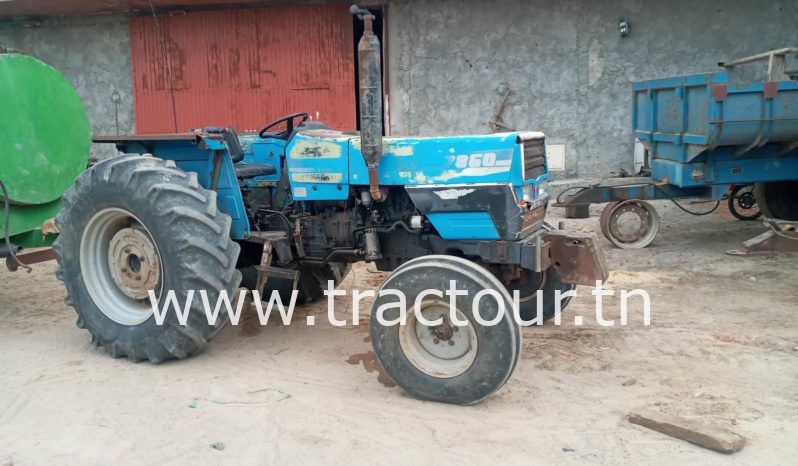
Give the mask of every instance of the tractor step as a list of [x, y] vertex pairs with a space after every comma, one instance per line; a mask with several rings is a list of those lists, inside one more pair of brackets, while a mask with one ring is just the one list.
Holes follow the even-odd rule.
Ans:
[[295, 284], [298, 278], [299, 274], [299, 270], [290, 269], [268, 266], [256, 266], [256, 271], [257, 269], [260, 277], [262, 275], [269, 278], [274, 278], [290, 280]]
[[256, 268], [258, 275], [256, 285], [256, 289], [261, 293], [269, 278], [275, 278], [289, 280], [293, 283], [291, 287], [295, 289], [299, 278], [299, 271], [294, 269], [290, 269], [272, 266], [271, 264], [275, 253], [277, 254], [276, 260], [278, 264], [283, 265], [290, 263], [293, 259], [289, 241], [285, 232], [271, 231], [267, 232], [258, 232], [252, 234], [252, 239], [263, 243], [263, 249], [260, 263]]

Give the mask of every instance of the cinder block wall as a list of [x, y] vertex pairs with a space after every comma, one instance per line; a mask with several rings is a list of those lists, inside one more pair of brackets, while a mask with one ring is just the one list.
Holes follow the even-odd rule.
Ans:
[[[122, 99], [118, 106], [119, 134], [131, 134], [134, 130], [128, 18], [123, 15], [90, 15], [46, 18], [37, 23], [16, 21], [12, 22], [0, 22], [0, 45], [16, 49], [36, 57], [61, 71], [73, 84], [82, 98], [88, 114], [93, 135], [116, 135], [115, 106], [111, 99], [115, 89]], [[92, 155], [101, 158], [117, 153], [111, 144], [96, 145], [92, 146]]]
[[[501, 98], [498, 90], [504, 82], [513, 91], [503, 119], [511, 128], [544, 131], [550, 143], [565, 145], [567, 171], [558, 176], [602, 176], [621, 167], [631, 170], [633, 157], [630, 108], [631, 81], [716, 70], [717, 62], [786, 46], [798, 46], [798, 0], [769, 1], [745, 0], [713, 1], [679, 0], [560, 0], [443, 0], [432, 2], [421, 0], [390, 0], [388, 13], [391, 125], [394, 132], [421, 135], [485, 132]], [[625, 16], [631, 25], [631, 35], [621, 39], [617, 21]]]

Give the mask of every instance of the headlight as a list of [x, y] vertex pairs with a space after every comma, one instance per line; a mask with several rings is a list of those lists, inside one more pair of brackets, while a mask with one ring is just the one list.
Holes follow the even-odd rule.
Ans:
[[544, 197], [548, 195], [548, 179], [543, 179], [538, 183], [537, 192], [537, 197], [540, 198]]
[[534, 194], [532, 191], [534, 186], [530, 185], [526, 185], [521, 188], [522, 192], [522, 200], [525, 202], [530, 202], [533, 198]]

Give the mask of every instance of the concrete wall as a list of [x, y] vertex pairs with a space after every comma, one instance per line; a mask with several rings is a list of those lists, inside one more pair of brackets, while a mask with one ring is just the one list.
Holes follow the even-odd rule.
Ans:
[[[545, 131], [550, 144], [565, 144], [567, 176], [602, 176], [621, 167], [631, 170], [633, 146], [630, 124], [630, 81], [713, 70], [718, 61], [790, 45], [798, 45], [798, 0], [757, 1], [753, 0], [706, 1], [692, 0], [436, 0], [388, 0], [388, 52], [391, 128], [394, 133], [415, 135], [485, 133], [500, 101], [500, 91], [508, 85], [512, 93], [502, 119], [512, 128]], [[134, 132], [128, 17], [120, 14], [46, 18], [36, 27], [20, 22], [0, 22], [0, 44], [32, 54], [62, 71], [73, 83], [85, 102], [94, 135], [116, 133], [112, 95], [115, 89], [123, 98], [119, 108], [119, 133]], [[617, 31], [619, 17], [628, 17], [632, 30], [631, 35], [622, 39]], [[115, 152], [110, 146], [94, 146], [93, 155], [103, 157]]]
[[[516, 129], [545, 131], [549, 142], [566, 144], [566, 176], [603, 176], [620, 167], [632, 169], [633, 140], [630, 127], [631, 81], [714, 70], [718, 61], [798, 44], [798, 0], [764, 1], [752, 0], [708, 1], [690, 0], [559, 0], [444, 0], [432, 2], [421, 0], [396, 0], [389, 3], [388, 15], [391, 122], [393, 132], [422, 135], [485, 132], [500, 100], [499, 89], [503, 82], [511, 88], [510, 105], [504, 113], [504, 122]], [[622, 39], [618, 33], [618, 19], [625, 16], [631, 24], [631, 35]]]
[[[115, 106], [111, 99], [114, 89], [121, 95], [118, 114], [120, 135], [134, 132], [129, 32], [127, 17], [123, 15], [90, 15], [53, 18], [45, 18], [39, 25], [23, 22], [0, 22], [0, 45], [20, 50], [38, 58], [61, 71], [75, 86], [85, 105], [94, 135], [112, 135], [116, 133]], [[92, 146], [92, 155], [101, 158], [117, 153], [111, 144]]]

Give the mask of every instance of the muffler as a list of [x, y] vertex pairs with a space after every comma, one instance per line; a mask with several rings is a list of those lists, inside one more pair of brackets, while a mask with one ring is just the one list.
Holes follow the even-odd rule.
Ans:
[[368, 169], [369, 179], [369, 189], [372, 199], [377, 202], [385, 201], [388, 193], [380, 189], [378, 175], [379, 162], [382, 155], [382, 136], [383, 128], [381, 54], [381, 48], [379, 40], [373, 31], [373, 25], [374, 15], [366, 9], [360, 8], [356, 5], [352, 5], [349, 11], [364, 22], [364, 31], [358, 45], [359, 95], [361, 150]]

